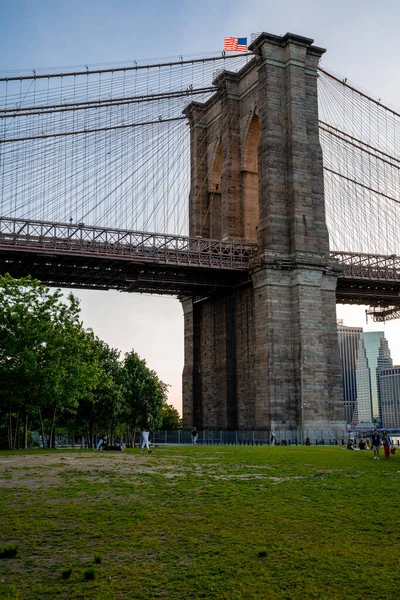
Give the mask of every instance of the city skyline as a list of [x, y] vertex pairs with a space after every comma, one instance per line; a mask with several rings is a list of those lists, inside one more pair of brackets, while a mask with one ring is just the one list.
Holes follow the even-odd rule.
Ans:
[[348, 425], [369, 428], [377, 425], [383, 428], [396, 428], [400, 426], [400, 365], [393, 364], [391, 356], [390, 347], [383, 331], [365, 332], [362, 327], [345, 326], [340, 318], [337, 323], [338, 329], [338, 339], [341, 361], [343, 385], [343, 406], [345, 419]]
[[356, 362], [356, 385], [357, 391], [356, 406], [355, 410], [357, 417], [358, 424], [362, 425], [371, 426], [374, 424], [380, 424], [381, 420], [380, 370], [384, 368], [391, 368], [393, 364], [388, 343], [382, 331], [364, 332], [360, 334], [357, 359]]

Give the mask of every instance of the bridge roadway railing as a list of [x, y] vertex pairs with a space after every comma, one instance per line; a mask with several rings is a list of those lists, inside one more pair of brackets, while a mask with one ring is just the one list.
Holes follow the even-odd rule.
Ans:
[[336, 258], [340, 263], [342, 270], [341, 277], [345, 278], [393, 281], [400, 281], [400, 257], [395, 255], [376, 255], [372, 254], [337, 252], [333, 250], [330, 254], [331, 258]]
[[257, 249], [255, 244], [243, 242], [210, 240], [205, 238], [132, 231], [121, 229], [88, 226], [82, 223], [72, 224], [47, 222], [23, 219], [0, 217], [0, 248], [6, 248], [44, 253], [56, 253], [124, 259], [142, 263], [156, 263], [186, 266], [196, 266], [232, 270], [248, 270], [250, 257], [254, 255]]
[[[133, 231], [121, 229], [88, 226], [83, 223], [74, 224], [59, 223], [16, 218], [0, 217], [0, 249], [6, 250], [35, 252], [39, 254], [52, 254], [72, 255], [135, 261], [135, 263], [183, 266], [245, 271], [249, 269], [251, 259], [257, 252], [257, 244], [237, 241], [220, 241], [203, 238]], [[391, 281], [400, 281], [400, 257], [395, 255], [380, 255], [332, 251], [329, 256], [338, 260], [342, 269], [340, 278]]]

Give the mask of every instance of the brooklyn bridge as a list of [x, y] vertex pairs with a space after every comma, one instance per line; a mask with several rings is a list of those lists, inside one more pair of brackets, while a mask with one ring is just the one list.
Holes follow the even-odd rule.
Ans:
[[253, 41], [248, 51], [151, 64], [132, 64], [95, 70], [23, 74], [0, 79], [1, 90], [0, 127], [0, 272], [19, 277], [31, 274], [50, 286], [175, 295], [182, 303], [185, 325], [185, 363], [183, 377], [183, 425], [205, 428], [244, 429], [338, 427], [344, 422], [335, 310], [336, 303], [368, 305], [374, 320], [386, 320], [400, 316], [399, 179], [400, 113], [354, 84], [319, 65], [325, 50], [313, 45], [313, 40], [289, 33], [281, 37], [262, 32]]

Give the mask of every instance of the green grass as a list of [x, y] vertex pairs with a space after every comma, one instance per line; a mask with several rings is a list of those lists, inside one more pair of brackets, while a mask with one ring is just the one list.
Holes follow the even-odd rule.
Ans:
[[[0, 599], [7, 599], [176, 599], [327, 599], [393, 598], [399, 588], [400, 454], [389, 461], [374, 461], [370, 452], [349, 452], [336, 447], [157, 447], [151, 455], [139, 455], [137, 450], [120, 453], [104, 453], [85, 451], [0, 452], [0, 544], [19, 546], [17, 558], [0, 561]], [[95, 580], [87, 580], [85, 574], [92, 570], [96, 562]], [[60, 576], [68, 564], [72, 574], [65, 580]]]

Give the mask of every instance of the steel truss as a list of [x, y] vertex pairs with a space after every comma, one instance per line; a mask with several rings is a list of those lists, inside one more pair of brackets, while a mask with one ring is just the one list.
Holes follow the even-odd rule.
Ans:
[[110, 289], [182, 296], [206, 297], [212, 293], [226, 289], [231, 289], [250, 281], [249, 261], [256, 251], [256, 245], [242, 242], [227, 242], [189, 237], [86, 226], [82, 223], [75, 224], [55, 223], [12, 218], [0, 218], [0, 273], [8, 272], [16, 278], [32, 275], [45, 283], [59, 287], [98, 289]]
[[231, 241], [225, 242], [194, 237], [190, 237], [87, 226], [82, 223], [74, 224], [57, 223], [13, 218], [0, 218], [0, 248], [11, 247], [17, 249], [34, 251], [38, 253], [49, 252], [75, 253], [84, 256], [112, 257], [140, 262], [162, 263], [164, 265], [174, 265], [233, 270], [247, 270], [250, 258], [256, 253], [256, 244]]
[[[250, 283], [252, 262], [257, 253], [257, 244], [232, 241], [225, 242], [196, 237], [190, 237], [87, 226], [83, 223], [56, 223], [14, 218], [0, 218], [0, 273], [10, 272], [15, 278], [30, 274], [48, 284], [63, 287], [102, 289], [113, 289], [174, 295], [190, 295], [203, 298], [212, 293]], [[342, 271], [339, 276], [336, 293], [338, 303], [363, 304], [378, 308], [369, 312], [378, 320], [393, 318], [400, 309], [400, 257], [340, 252], [331, 252], [329, 257], [337, 260]]]
[[338, 281], [336, 293], [338, 303], [349, 304], [363, 304], [371, 307], [367, 312], [375, 321], [383, 321], [395, 318], [400, 314], [400, 257], [393, 255], [386, 256], [382, 255], [362, 254], [339, 252], [331, 252], [331, 257], [338, 259], [342, 269], [342, 273]]

